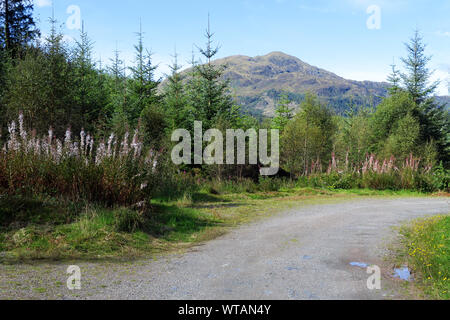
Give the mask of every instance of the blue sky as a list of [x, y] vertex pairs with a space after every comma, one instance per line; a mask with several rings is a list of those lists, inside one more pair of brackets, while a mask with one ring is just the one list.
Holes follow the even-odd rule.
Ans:
[[[416, 28], [420, 29], [428, 45], [427, 52], [434, 57], [430, 66], [435, 71], [435, 78], [442, 80], [439, 94], [448, 94], [447, 80], [450, 72], [450, 0], [229, 0], [163, 0], [130, 0], [126, 1], [108, 0], [53, 0], [54, 12], [68, 41], [78, 37], [77, 20], [83, 20], [90, 37], [95, 43], [95, 54], [107, 63], [117, 46], [127, 64], [132, 62], [133, 50], [140, 19], [145, 33], [145, 44], [154, 54], [154, 61], [160, 64], [159, 75], [166, 73], [176, 46], [181, 62], [187, 65], [194, 45], [203, 45], [208, 12], [211, 17], [211, 25], [217, 41], [221, 47], [218, 57], [240, 54], [251, 56], [263, 55], [273, 51], [281, 51], [295, 56], [310, 64], [323, 68], [349, 79], [382, 81], [386, 79], [394, 57], [400, 65], [400, 57], [405, 55], [404, 42], [410, 38]], [[49, 32], [48, 18], [52, 13], [52, 0], [35, 0], [35, 14], [39, 19], [39, 25], [44, 35]]]

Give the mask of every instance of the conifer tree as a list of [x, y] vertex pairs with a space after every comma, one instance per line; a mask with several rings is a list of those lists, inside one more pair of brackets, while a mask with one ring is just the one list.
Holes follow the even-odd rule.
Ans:
[[412, 39], [406, 45], [408, 56], [402, 60], [408, 73], [402, 74], [402, 78], [405, 89], [407, 90], [418, 107], [420, 111], [419, 120], [421, 127], [421, 140], [425, 142], [435, 141], [441, 160], [449, 164], [450, 160], [450, 119], [449, 114], [443, 105], [439, 105], [435, 100], [433, 96], [439, 83], [440, 82], [429, 83], [432, 73], [428, 68], [428, 64], [432, 58], [425, 54], [426, 45], [424, 43], [419, 31], [416, 31]]
[[189, 123], [194, 121], [193, 114], [189, 108], [186, 95], [183, 81], [183, 77], [180, 73], [182, 66], [178, 62], [178, 56], [175, 51], [173, 63], [170, 67], [171, 73], [167, 79], [167, 83], [164, 89], [164, 103], [168, 117], [170, 118], [170, 122], [169, 126], [171, 129], [184, 128], [189, 128]]
[[224, 69], [222, 66], [218, 67], [213, 64], [212, 59], [218, 54], [219, 47], [213, 45], [213, 38], [214, 34], [211, 31], [209, 19], [208, 20], [208, 27], [206, 31], [205, 37], [207, 41], [204, 49], [199, 48], [201, 55], [206, 59], [206, 63], [195, 66], [194, 75], [191, 85], [191, 90], [193, 90], [192, 98], [190, 102], [196, 112], [196, 120], [203, 120], [205, 128], [210, 128], [221, 119], [221, 121], [226, 121], [231, 124], [236, 121], [237, 112], [236, 107], [230, 94], [229, 82], [221, 79]]
[[160, 103], [160, 98], [157, 91], [161, 79], [155, 80], [154, 78], [154, 74], [157, 67], [152, 64], [152, 53], [145, 49], [144, 45], [142, 27], [141, 25], [140, 31], [137, 34], [138, 38], [138, 42], [135, 46], [135, 65], [129, 68], [132, 74], [130, 84], [130, 100], [126, 112], [130, 122], [136, 125], [138, 120], [145, 109], [155, 107]]
[[390, 84], [389, 92], [391, 95], [394, 94], [398, 93], [401, 89], [401, 80], [402, 80], [400, 71], [398, 69], [394, 62], [391, 66], [392, 70], [391, 74], [387, 77], [389, 78], [387, 79]]
[[103, 110], [106, 103], [106, 94], [104, 82], [104, 78], [101, 71], [96, 69], [96, 64], [93, 62], [92, 55], [93, 42], [89, 38], [87, 33], [84, 28], [84, 24], [83, 22], [80, 34], [80, 40], [76, 42], [76, 46], [74, 52], [74, 66], [75, 88], [74, 101], [80, 114], [82, 125], [88, 130], [93, 130], [95, 126], [101, 119]]
[[426, 46], [423, 42], [423, 39], [417, 29], [410, 41], [411, 42], [405, 44], [407, 51], [407, 57], [402, 59], [406, 69], [408, 72], [401, 75], [405, 88], [411, 95], [415, 102], [419, 105], [423, 104], [435, 91], [439, 83], [437, 82], [429, 84], [429, 80], [432, 74], [427, 66], [431, 59], [431, 57], [425, 55]]
[[70, 124], [74, 131], [80, 131], [81, 123], [80, 114], [77, 110], [77, 106], [74, 102], [74, 79], [73, 64], [70, 58], [70, 53], [63, 41], [63, 36], [56, 28], [56, 20], [51, 18], [51, 31], [44, 44], [37, 49], [26, 51], [23, 59], [17, 59], [14, 65], [9, 72], [6, 87], [6, 102], [9, 119], [16, 118], [19, 112], [23, 110], [28, 128], [36, 129], [39, 134], [45, 133], [51, 125], [54, 129], [56, 135], [62, 136]]
[[294, 109], [291, 106], [291, 101], [287, 93], [283, 93], [275, 111], [275, 117], [273, 120], [273, 127], [274, 129], [278, 129], [282, 133], [287, 124], [293, 117], [293, 113]]
[[32, 14], [34, 5], [32, 0], [0, 0], [0, 50], [8, 50], [14, 56], [24, 47], [39, 36], [39, 31], [37, 28]]

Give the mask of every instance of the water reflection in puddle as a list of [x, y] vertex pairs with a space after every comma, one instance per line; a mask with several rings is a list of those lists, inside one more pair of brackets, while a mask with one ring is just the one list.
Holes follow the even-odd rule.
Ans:
[[411, 279], [411, 274], [409, 268], [405, 267], [402, 268], [394, 269], [394, 277], [406, 281], [410, 281]]
[[356, 267], [365, 268], [369, 267], [369, 265], [365, 263], [359, 262], [351, 262], [350, 265]]

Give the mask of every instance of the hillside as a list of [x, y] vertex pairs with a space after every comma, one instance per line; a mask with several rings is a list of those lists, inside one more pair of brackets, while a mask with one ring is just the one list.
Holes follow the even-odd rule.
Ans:
[[[263, 56], [251, 57], [240, 55], [231, 56], [212, 62], [217, 66], [224, 66], [225, 70], [223, 78], [230, 81], [233, 95], [245, 111], [257, 117], [269, 117], [273, 116], [277, 102], [283, 92], [288, 94], [290, 99], [297, 105], [303, 100], [306, 93], [310, 92], [316, 94], [322, 102], [329, 104], [338, 114], [342, 114], [351, 106], [376, 106], [387, 93], [388, 82], [357, 81], [345, 79], [329, 71], [310, 65], [295, 57], [279, 52], [273, 52]], [[440, 103], [450, 103], [450, 97], [436, 97]], [[182, 74], [186, 74], [191, 70], [185, 70]]]
[[387, 84], [367, 81], [363, 82], [348, 80], [328, 71], [310, 65], [295, 57], [279, 52], [274, 52], [267, 55], [252, 58], [245, 56], [233, 56], [215, 61], [215, 65], [222, 65], [226, 66], [224, 78], [229, 80], [233, 89], [233, 93], [246, 110], [255, 115], [262, 115], [269, 116], [273, 115], [277, 100], [283, 91], [289, 94], [290, 98], [297, 103], [303, 100], [305, 93], [310, 92], [317, 94], [321, 100], [331, 105], [338, 113], [342, 113], [350, 104], [361, 105], [379, 104], [380, 97], [385, 96]]

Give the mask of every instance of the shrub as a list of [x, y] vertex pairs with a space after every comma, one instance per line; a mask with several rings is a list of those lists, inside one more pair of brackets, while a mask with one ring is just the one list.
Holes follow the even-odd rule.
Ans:
[[159, 155], [151, 150], [145, 151], [137, 129], [131, 140], [127, 132], [120, 143], [113, 133], [106, 142], [102, 141], [95, 143], [93, 137], [82, 131], [78, 139], [73, 139], [72, 132], [68, 128], [63, 141], [55, 138], [51, 128], [47, 137], [38, 138], [33, 132], [27, 132], [23, 126], [23, 115], [19, 119], [19, 129], [17, 130], [15, 121], [8, 126], [9, 135], [8, 140], [0, 153], [0, 189], [10, 195], [22, 195], [33, 196], [41, 194], [46, 194], [52, 196], [61, 196], [74, 201], [82, 199], [92, 202], [97, 202], [108, 206], [121, 205], [132, 205], [142, 201], [148, 201], [152, 195], [155, 188]]
[[114, 222], [114, 226], [117, 232], [125, 232], [132, 233], [143, 229], [145, 225], [145, 219], [143, 214], [133, 210], [127, 209], [121, 209], [116, 211], [115, 210]]
[[450, 283], [449, 279], [450, 271], [450, 262], [449, 258], [450, 252], [450, 216], [438, 216], [430, 218], [417, 220], [413, 224], [404, 226], [401, 230], [402, 240], [403, 245], [400, 252], [417, 277], [416, 281], [425, 291], [432, 298], [438, 298], [446, 300], [450, 299]]

